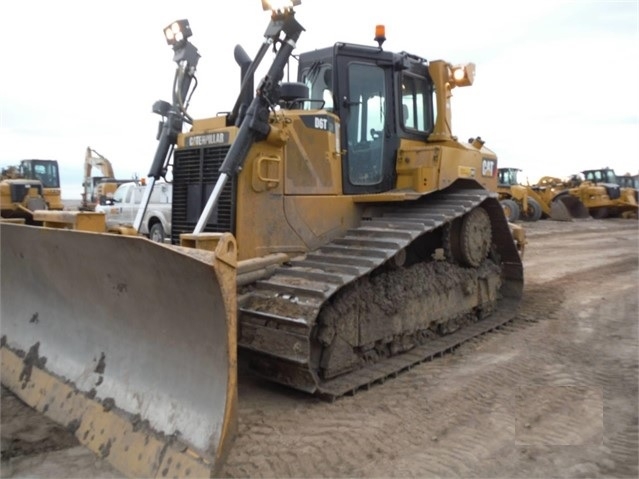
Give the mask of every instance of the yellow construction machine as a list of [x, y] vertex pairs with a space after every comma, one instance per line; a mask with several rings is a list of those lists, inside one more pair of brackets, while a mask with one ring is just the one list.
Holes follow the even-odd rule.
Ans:
[[531, 185], [521, 179], [522, 170], [518, 168], [498, 168], [498, 185], [497, 190], [502, 206], [509, 221], [515, 221], [519, 219], [526, 221], [536, 221], [542, 218], [548, 218], [559, 221], [570, 221], [576, 218], [585, 218], [589, 216], [588, 210], [578, 199], [568, 194], [567, 188], [561, 180], [546, 176], [541, 179], [537, 184]]
[[[293, 11], [297, 1], [273, 10], [261, 47], [252, 61], [239, 45], [234, 52], [243, 74], [238, 99], [230, 112], [193, 120], [186, 111], [193, 89], [199, 53], [192, 43], [189, 22], [181, 19], [164, 29], [177, 65], [172, 102], [157, 101], [153, 110], [161, 115], [159, 139], [143, 201], [134, 224], [137, 230], [153, 186], [171, 167], [173, 183], [172, 245], [159, 244], [140, 237], [2, 224], [2, 380], [25, 401], [71, 428], [79, 439], [130, 476], [203, 476], [217, 471], [231, 442], [235, 416], [237, 351], [250, 370], [270, 380], [331, 400], [381, 381], [509, 321], [514, 315], [523, 291], [523, 268], [519, 249], [496, 195], [497, 157], [479, 137], [463, 143], [451, 133], [451, 91], [473, 84], [474, 67], [383, 50], [384, 27], [376, 28], [376, 46], [341, 43], [297, 55], [297, 82], [283, 82], [283, 75], [303, 30]], [[266, 52], [277, 50], [265, 76], [254, 89], [253, 77]]]
[[[635, 202], [639, 204], [639, 175], [631, 175], [629, 172], [623, 175], [617, 176], [618, 183], [625, 195], [629, 194], [624, 191], [624, 189], [628, 189], [634, 194]], [[623, 213], [623, 214], [632, 217], [638, 217], [639, 212], [636, 211], [632, 212]]]
[[34, 224], [33, 214], [34, 210], [63, 210], [64, 206], [61, 199], [59, 168], [57, 160], [33, 159], [20, 160], [19, 166], [10, 166], [2, 169], [0, 173], [0, 205], [1, 217], [7, 219], [19, 219]]
[[638, 210], [637, 194], [635, 188], [621, 187], [616, 173], [610, 168], [609, 167], [581, 171], [581, 175], [573, 175], [569, 190], [570, 195], [580, 200], [588, 210], [591, 216], [596, 219], [602, 219], [608, 217], [629, 217], [636, 218]]
[[639, 175], [632, 175], [629, 173], [625, 173], [627, 174], [617, 176], [617, 180], [620, 187], [625, 188], [631, 188], [638, 192], [639, 188]]

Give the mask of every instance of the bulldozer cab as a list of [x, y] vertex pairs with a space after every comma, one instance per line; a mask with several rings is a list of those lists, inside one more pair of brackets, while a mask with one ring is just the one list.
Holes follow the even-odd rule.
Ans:
[[22, 160], [19, 167], [20, 175], [26, 179], [30, 179], [39, 180], [44, 188], [60, 188], [60, 180], [58, 162], [54, 160], [28, 159], [30, 160]]
[[[299, 58], [298, 80], [308, 87], [310, 98], [305, 104], [305, 109], [316, 109], [323, 106], [326, 110], [334, 113], [341, 119], [340, 136], [343, 159], [342, 179], [344, 194], [361, 194], [385, 192], [395, 187], [397, 150], [403, 138], [425, 141], [434, 128], [433, 98], [434, 86], [424, 59], [405, 53], [391, 53], [375, 47], [339, 43], [332, 47], [301, 54]], [[330, 117], [316, 120], [315, 128], [334, 128], [334, 124]]]

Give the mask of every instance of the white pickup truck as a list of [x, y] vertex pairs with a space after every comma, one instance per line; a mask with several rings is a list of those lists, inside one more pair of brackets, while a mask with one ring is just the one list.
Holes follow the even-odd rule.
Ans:
[[[157, 242], [163, 242], [170, 237], [171, 229], [172, 183], [155, 183], [139, 232]], [[120, 185], [111, 198], [107, 198], [106, 204], [96, 206], [96, 212], [105, 212], [107, 229], [114, 229], [120, 226], [132, 226], [137, 214], [144, 191], [146, 186], [131, 182]]]

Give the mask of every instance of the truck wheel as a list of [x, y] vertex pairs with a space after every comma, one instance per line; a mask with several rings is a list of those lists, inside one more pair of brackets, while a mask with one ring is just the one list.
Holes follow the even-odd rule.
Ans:
[[149, 234], [149, 238], [153, 241], [156, 242], [163, 243], [165, 239], [165, 233], [161, 223], [156, 223], [151, 227]]
[[520, 212], [520, 208], [514, 200], [510, 199], [504, 199], [500, 201], [506, 217], [509, 222], [516, 222], [519, 218]]

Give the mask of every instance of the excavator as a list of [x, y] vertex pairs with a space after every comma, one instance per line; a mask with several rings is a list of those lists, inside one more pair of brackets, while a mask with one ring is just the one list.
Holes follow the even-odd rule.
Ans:
[[[120, 185], [131, 180], [116, 179], [114, 175], [114, 170], [110, 161], [91, 147], [87, 147], [85, 152], [84, 167], [84, 173], [82, 199], [79, 209], [82, 211], [95, 211], [95, 207], [102, 202], [109, 194], [113, 194]], [[95, 167], [103, 174], [99, 176], [92, 176], [91, 173]]]
[[[375, 45], [341, 43], [293, 56], [293, 52], [304, 29], [295, 16], [299, 0], [262, 4], [271, 14], [262, 45], [252, 60], [239, 45], [234, 54], [241, 70], [239, 95], [231, 111], [201, 119], [192, 119], [187, 110], [195, 85], [199, 51], [188, 39], [193, 35], [187, 19], [171, 23], [164, 32], [177, 64], [171, 102], [157, 101], [152, 110], [160, 115], [157, 149], [148, 174], [148, 193], [170, 168], [173, 179], [172, 244], [161, 244], [136, 236], [1, 224], [2, 282], [2, 382], [25, 402], [68, 427], [80, 441], [130, 477], [206, 477], [217, 474], [233, 441], [236, 422], [238, 357], [255, 375], [330, 400], [364, 389], [452, 349], [513, 319], [521, 299], [524, 279], [522, 260], [523, 230], [510, 227], [496, 196], [497, 157], [479, 136], [465, 143], [452, 134], [451, 99], [454, 88], [473, 85], [474, 64], [454, 65], [442, 60], [429, 61], [412, 53], [384, 51], [385, 28], [376, 26]], [[266, 74], [254, 88], [254, 73], [270, 48], [276, 51]], [[297, 61], [297, 82], [283, 82], [286, 66]], [[149, 198], [143, 198], [137, 217], [142, 217]]]

